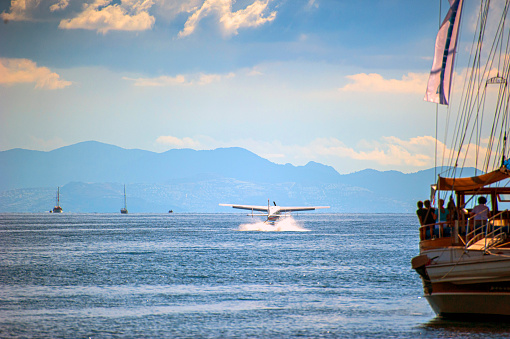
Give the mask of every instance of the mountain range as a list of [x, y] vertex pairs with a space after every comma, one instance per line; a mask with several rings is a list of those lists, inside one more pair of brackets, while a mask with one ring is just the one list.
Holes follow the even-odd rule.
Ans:
[[[391, 213], [414, 212], [417, 200], [427, 199], [434, 176], [434, 169], [407, 174], [396, 171], [378, 171], [369, 169], [349, 174], [340, 174], [332, 167], [314, 162], [301, 166], [275, 164], [243, 148], [223, 148], [208, 150], [175, 149], [162, 153], [133, 149], [128, 149], [93, 141], [87, 141], [47, 152], [21, 149], [14, 149], [0, 152], [0, 212], [42, 212], [50, 210], [55, 204], [56, 190], [60, 186], [60, 204], [65, 212], [118, 212], [123, 205], [123, 185], [126, 185], [129, 212], [145, 212], [163, 213], [172, 210], [176, 212], [232, 212], [233, 210], [217, 205], [223, 203], [265, 205], [269, 199], [283, 206], [302, 205], [329, 205], [331, 213]], [[472, 175], [475, 169], [470, 169], [465, 175]]]

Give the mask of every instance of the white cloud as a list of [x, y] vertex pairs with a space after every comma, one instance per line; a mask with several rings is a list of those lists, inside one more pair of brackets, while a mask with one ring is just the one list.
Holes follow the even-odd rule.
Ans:
[[62, 80], [58, 74], [50, 71], [50, 69], [43, 67], [38, 67], [36, 63], [27, 59], [16, 59], [0, 58], [0, 84], [5, 85], [10, 85], [22, 83], [35, 83], [35, 88], [50, 89], [59, 89], [67, 87], [72, 84], [70, 81]]
[[156, 19], [147, 12], [153, 6], [153, 0], [122, 0], [120, 4], [112, 4], [112, 0], [96, 0], [91, 4], [84, 4], [83, 11], [77, 16], [71, 19], [62, 20], [59, 25], [59, 28], [66, 29], [79, 29], [96, 30], [104, 34], [110, 30], [129, 31], [141, 31], [151, 29]]
[[274, 20], [276, 16], [276, 11], [271, 12], [268, 16], [263, 16], [267, 8], [269, 0], [258, 0], [249, 5], [244, 9], [232, 13], [232, 5], [235, 0], [206, 0], [200, 8], [196, 9], [186, 22], [184, 28], [179, 34], [180, 37], [188, 36], [193, 33], [201, 20], [205, 17], [210, 15], [214, 15], [218, 16], [218, 20], [221, 28], [226, 36], [235, 35], [239, 28], [252, 27], [256, 27]]
[[43, 151], [49, 151], [62, 147], [69, 145], [65, 143], [63, 139], [59, 137], [54, 137], [50, 139], [46, 139], [40, 138], [34, 136], [30, 136], [31, 145], [37, 145], [35, 148], [31, 147], [28, 148], [31, 149]]
[[264, 142], [258, 140], [248, 139], [233, 140], [229, 142], [218, 141], [208, 137], [202, 136], [180, 139], [169, 136], [157, 138], [157, 143], [179, 148], [186, 147], [197, 149], [212, 149], [220, 147], [243, 147], [269, 160], [279, 163], [291, 163], [295, 165], [303, 165], [312, 160], [324, 163], [341, 163], [349, 159], [357, 161], [364, 166], [368, 163], [373, 163], [375, 168], [381, 165], [384, 167], [421, 169], [433, 167], [434, 160], [435, 138], [428, 136], [424, 136], [403, 140], [396, 137], [386, 137], [379, 141], [366, 141], [359, 144], [354, 148], [348, 147], [342, 142], [335, 138], [318, 138], [305, 145], [284, 145], [280, 141]]
[[[358, 170], [368, 168], [390, 169], [408, 172], [431, 168], [435, 165], [434, 157], [436, 144], [434, 136], [419, 136], [405, 140], [394, 136], [384, 137], [379, 140], [365, 140], [360, 142], [354, 147], [348, 147], [341, 141], [335, 138], [318, 138], [304, 145], [288, 144], [282, 144], [280, 140], [264, 141], [249, 139], [241, 139], [224, 142], [205, 136], [186, 137], [181, 139], [171, 136], [162, 136], [157, 139], [157, 144], [174, 148], [213, 149], [221, 147], [241, 147], [247, 149], [264, 158], [279, 164], [291, 163], [295, 165], [303, 165], [311, 161], [315, 161], [335, 167], [341, 173], [345, 173], [346, 168]], [[438, 165], [450, 165], [450, 156], [456, 155], [442, 143], [438, 140]], [[470, 144], [465, 166], [475, 166], [475, 146]], [[481, 154], [485, 153], [486, 149], [483, 145], [478, 149]], [[462, 149], [462, 154], [466, 154], [467, 146]], [[445, 154], [443, 162], [443, 150]]]
[[372, 74], [360, 73], [361, 74], [350, 75], [346, 77], [354, 82], [349, 84], [338, 90], [346, 92], [375, 92], [398, 93], [424, 93], [428, 79], [429, 73], [408, 73], [408, 75], [404, 75], [401, 80], [395, 79], [385, 79], [380, 74], [370, 73]]
[[[316, 158], [326, 157], [336, 163], [342, 163], [333, 161], [335, 158], [344, 161], [348, 159], [356, 160], [365, 163], [373, 163], [373, 168], [382, 167], [405, 171], [432, 168], [436, 164], [435, 159], [436, 139], [431, 136], [420, 136], [411, 138], [406, 140], [393, 136], [383, 137], [379, 140], [364, 140], [360, 142], [354, 147], [348, 147], [342, 142], [335, 138], [319, 138], [307, 145], [303, 147], [296, 148], [294, 152], [299, 152], [306, 155], [311, 159]], [[479, 146], [474, 144], [464, 145], [460, 152], [460, 159], [466, 159], [464, 163], [459, 163], [458, 166], [468, 166], [481, 168], [481, 161], [476, 162], [476, 153], [484, 155], [487, 150], [487, 140]], [[457, 156], [457, 151], [450, 149], [442, 142], [437, 140], [437, 165], [440, 166], [444, 165], [449, 166], [453, 164], [452, 157], [454, 160]]]
[[396, 137], [383, 137], [381, 142], [365, 142], [360, 144], [361, 148], [366, 150], [355, 149], [347, 147], [337, 140], [329, 147], [326, 143], [322, 145], [323, 149], [319, 151], [338, 157], [374, 162], [379, 165], [390, 166], [409, 166], [418, 168], [432, 166], [433, 164], [433, 158], [435, 143], [434, 138], [429, 136], [417, 137], [408, 140], [402, 140]]
[[52, 12], [65, 9], [69, 4], [69, 0], [59, 0], [59, 2], [50, 6], [50, 11]]
[[232, 72], [225, 75], [217, 74], [200, 74], [196, 83], [200, 85], [204, 85], [209, 84], [213, 82], [217, 82], [222, 80], [223, 79], [233, 78], [236, 75]]
[[161, 76], [154, 78], [135, 78], [123, 77], [124, 81], [125, 80], [133, 81], [135, 86], [148, 87], [178, 86], [205, 85], [215, 82], [221, 81], [223, 79], [235, 77], [235, 73], [229, 73], [225, 75], [217, 74], [208, 74], [198, 73], [200, 74], [188, 75], [178, 75], [174, 77], [168, 76]]
[[203, 0], [170, 0], [172, 1], [164, 0], [155, 0], [156, 2], [158, 18], [162, 17], [169, 21], [174, 20], [179, 14], [184, 13], [191, 13], [196, 11], [202, 4]]
[[200, 142], [188, 137], [182, 138], [182, 139], [172, 136], [161, 136], [156, 139], [156, 143], [174, 148], [186, 148], [201, 149], [202, 147]]
[[40, 0], [11, 0], [10, 13], [5, 12], [1, 13], [0, 16], [4, 21], [26, 21], [31, 20], [31, 11], [38, 7], [40, 3]]
[[178, 75], [174, 77], [166, 76], [162, 76], [154, 78], [135, 78], [123, 77], [124, 81], [125, 80], [133, 81], [135, 86], [148, 87], [160, 87], [165, 86], [186, 85], [190, 85], [183, 75]]
[[309, 0], [306, 7], [308, 9], [315, 8], [315, 9], [319, 8], [319, 5], [317, 1], [315, 0]]

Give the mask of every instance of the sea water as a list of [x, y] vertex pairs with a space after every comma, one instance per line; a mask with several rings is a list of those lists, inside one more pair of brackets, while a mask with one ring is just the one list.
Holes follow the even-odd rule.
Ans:
[[0, 214], [0, 338], [238, 338], [417, 338], [510, 337], [510, 325], [502, 323], [453, 322], [436, 318], [425, 299], [420, 280], [410, 266], [410, 259], [418, 253], [418, 224], [415, 216], [408, 214], [299, 214], [272, 227], [243, 214], [51, 214]]

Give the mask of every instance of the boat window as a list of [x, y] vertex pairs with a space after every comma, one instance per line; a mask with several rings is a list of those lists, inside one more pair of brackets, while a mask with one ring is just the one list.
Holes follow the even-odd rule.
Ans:
[[501, 202], [510, 202], [510, 194], [498, 194], [498, 200]]

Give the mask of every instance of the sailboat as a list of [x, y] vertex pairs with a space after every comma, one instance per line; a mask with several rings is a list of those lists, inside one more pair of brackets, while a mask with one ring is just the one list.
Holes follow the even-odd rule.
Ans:
[[126, 193], [125, 184], [124, 186], [124, 208], [123, 208], [120, 210], [121, 214], [128, 214], [127, 205], [126, 197]]
[[63, 210], [60, 205], [59, 198], [59, 186], [57, 189], [56, 202], [56, 204], [52, 211], [54, 213], [62, 213], [63, 211]]
[[[443, 152], [444, 170], [431, 187], [431, 200], [440, 206], [425, 211], [439, 217], [432, 222], [421, 219], [419, 250], [421, 254], [411, 259], [411, 264], [421, 278], [425, 297], [436, 314], [445, 317], [490, 317], [510, 317], [510, 212], [508, 208], [510, 201], [510, 162], [506, 136], [510, 131], [510, 89], [507, 85], [510, 68], [510, 34], [507, 21], [510, 2], [506, 1], [503, 8], [491, 5], [489, 0], [482, 0], [479, 9], [478, 21], [468, 66], [465, 73], [455, 126], [445, 124], [445, 138]], [[450, 8], [440, 28], [436, 41], [436, 52], [424, 100], [447, 106], [447, 124], [452, 118], [450, 96], [456, 81], [460, 82], [461, 76], [454, 76], [454, 60], [463, 7], [463, 0], [449, 0]], [[462, 176], [468, 166], [475, 169], [475, 176]], [[443, 209], [440, 205], [446, 201], [449, 205]]]

